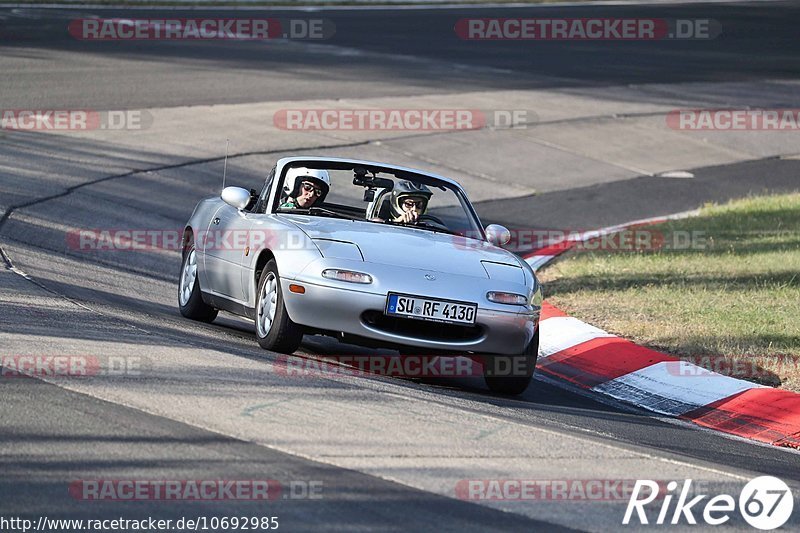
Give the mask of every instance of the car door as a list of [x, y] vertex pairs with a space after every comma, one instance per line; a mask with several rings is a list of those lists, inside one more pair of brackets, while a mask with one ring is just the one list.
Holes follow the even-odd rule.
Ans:
[[254, 277], [255, 261], [260, 251], [265, 248], [271, 248], [275, 237], [276, 233], [268, 215], [273, 197], [272, 188], [277, 167], [273, 167], [267, 178], [258, 200], [251, 211], [245, 214], [248, 224], [248, 232], [244, 249], [239, 255], [242, 295], [246, 307], [253, 307], [255, 303], [255, 293], [257, 282]]
[[211, 220], [205, 236], [205, 269], [209, 281], [209, 285], [215, 293], [240, 302], [244, 301], [244, 294], [241, 282], [241, 261], [250, 231], [251, 221], [248, 217], [248, 213], [226, 204], [218, 208]]
[[[268, 176], [259, 199], [250, 210], [239, 210], [227, 204], [222, 205], [213, 216], [208, 228], [205, 250], [205, 267], [210, 285], [216, 293], [246, 305], [249, 276], [243, 271], [249, 269], [242, 263], [249, 263], [247, 259], [253, 246], [253, 241], [263, 235], [261, 226], [264, 216], [261, 212], [265, 209], [275, 172], [274, 167]], [[254, 235], [255, 230], [260, 235]]]

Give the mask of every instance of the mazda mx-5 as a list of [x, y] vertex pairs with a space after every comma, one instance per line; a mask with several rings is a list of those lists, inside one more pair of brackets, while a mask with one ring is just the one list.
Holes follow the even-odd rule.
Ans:
[[179, 285], [179, 309], [186, 318], [211, 322], [221, 309], [254, 320], [257, 342], [265, 349], [290, 354], [298, 348], [304, 335], [330, 335], [346, 343], [397, 349], [401, 353], [467, 356], [482, 363], [485, 382], [493, 392], [516, 395], [526, 389], [534, 372], [539, 342], [538, 322], [541, 305], [541, 288], [531, 268], [521, 258], [501, 247], [511, 238], [508, 229], [494, 224], [483, 227], [463, 188], [454, 180], [418, 170], [375, 162], [317, 157], [292, 157], [279, 160], [268, 176], [261, 191], [226, 186], [219, 196], [200, 201], [184, 229], [183, 258]]

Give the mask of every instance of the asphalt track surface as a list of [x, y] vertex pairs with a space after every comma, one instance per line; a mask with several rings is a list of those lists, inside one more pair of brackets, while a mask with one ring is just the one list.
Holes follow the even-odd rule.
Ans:
[[[169, 11], [150, 12], [137, 10], [48, 11], [44, 19], [23, 14], [6, 19], [0, 36], [4, 59], [3, 97], [6, 106], [43, 106], [53, 102], [63, 106], [107, 109], [252, 102], [269, 100], [406, 95], [485, 89], [615, 86], [641, 82], [735, 81], [794, 78], [800, 67], [795, 21], [800, 17], [800, 9], [795, 2], [769, 5], [739, 3], [730, 5], [562, 7], [538, 7], [534, 10], [493, 8], [481, 9], [345, 11], [294, 12], [278, 10], [241, 12], [248, 17], [317, 17], [335, 23], [335, 37], [314, 47], [299, 47], [283, 43], [243, 42], [80, 42], [63, 30], [72, 19], [93, 15], [110, 18], [165, 16]], [[711, 40], [616, 42], [507, 42], [464, 41], [454, 37], [454, 20], [472, 16], [513, 17], [579, 17], [593, 14], [622, 18], [711, 19], [720, 22], [725, 33]], [[192, 9], [190, 17], [218, 16], [225, 11], [206, 11]]]
[[[725, 37], [702, 43], [636, 43], [621, 50], [619, 43], [539, 43], [526, 48], [503, 43], [482, 46], [451, 40], [453, 19], [476, 13], [469, 9], [430, 11], [323, 11], [337, 26], [336, 51], [287, 44], [219, 43], [111, 43], [101, 52], [64, 34], [65, 22], [81, 15], [141, 17], [146, 12], [91, 10], [79, 13], [63, 10], [11, 13], [5, 9], [2, 31], [2, 107], [111, 108], [259, 102], [270, 100], [431, 94], [451, 91], [551, 87], [579, 90], [641, 82], [736, 81], [795, 78], [800, 70], [796, 24], [800, 10], [795, 4], [613, 7], [611, 16], [714, 18], [726, 27]], [[592, 521], [619, 523], [619, 508], [564, 507], [538, 517], [510, 506], [498, 509], [424, 491], [362, 468], [335, 466], [336, 459], [315, 460], [315, 453], [286, 453], [242, 431], [222, 431], [216, 426], [156, 413], [124, 398], [177, 390], [191, 404], [193, 391], [208, 396], [217, 391], [220, 407], [238, 390], [213, 383], [215, 378], [257, 388], [249, 374], [220, 371], [176, 379], [158, 375], [140, 391], [100, 381], [92, 394], [29, 379], [2, 379], [0, 516], [118, 517], [263, 514], [264, 507], [253, 503], [78, 502], [65, 489], [74, 479], [235, 479], [322, 480], [325, 490], [322, 500], [272, 501], [266, 508], [289, 530], [551, 530], [565, 525], [587, 530]], [[63, 249], [63, 227], [133, 227], [182, 223], [198, 199], [215, 191], [221, 165], [168, 161], [145, 172], [87, 172], [80, 187], [66, 179], [51, 191], [8, 184], [0, 233], [6, 260], [30, 274], [35, 283], [6, 270], [2, 274], [4, 340], [19, 354], [26, 339], [54, 352], [115, 339], [120, 355], [133, 348], [153, 362], [185, 349], [213, 350], [233, 367], [261, 368], [273, 364], [278, 356], [258, 349], [249, 324], [224, 315], [213, 325], [191, 324], [180, 317], [172, 300], [180, 261], [176, 254], [86, 255]], [[262, 387], [285, 387], [286, 394], [341, 397], [343, 413], [371, 393], [488, 418], [517, 427], [543, 429], [551, 437], [530, 444], [538, 453], [518, 459], [534, 465], [567, 459], [580, 467], [560, 474], [567, 480], [602, 475], [580, 466], [598, 449], [615, 448], [621, 462], [640, 452], [656, 463], [681, 465], [748, 478], [761, 474], [777, 475], [797, 488], [800, 481], [798, 454], [725, 437], [594, 399], [539, 379], [515, 400], [492, 396], [475, 380], [448, 384], [389, 379], [356, 378], [293, 384], [267, 380]], [[722, 200], [765, 190], [796, 190], [799, 161], [774, 159], [693, 170], [698, 178], [690, 182], [644, 177], [477, 205], [483, 219], [519, 227], [585, 228], [694, 208], [704, 201]], [[309, 338], [301, 353], [342, 353], [336, 343]], [[409, 442], [443, 430], [435, 418], [417, 427]], [[565, 17], [582, 15], [592, 8], [551, 8], [535, 11]], [[27, 140], [44, 154], [67, 149], [32, 136]], [[79, 176], [86, 146], [75, 144], [71, 172]], [[257, 427], [264, 420], [230, 413], [231, 424]], [[279, 423], [290, 426], [304, 421], [289, 410]], [[374, 433], [390, 431], [392, 418], [375, 422]], [[522, 16], [526, 11], [498, 9], [491, 16]], [[14, 139], [3, 142], [8, 153], [26, 148]], [[56, 163], [43, 156], [40, 172], [56, 171]], [[558, 450], [558, 443], [576, 440], [584, 447]], [[221, 408], [208, 419], [224, 419], [229, 415]], [[636, 469], [619, 469], [630, 477], [638, 478]], [[274, 160], [278, 154], [263, 154], [255, 160]], [[110, 394], [120, 402], [100, 400]]]

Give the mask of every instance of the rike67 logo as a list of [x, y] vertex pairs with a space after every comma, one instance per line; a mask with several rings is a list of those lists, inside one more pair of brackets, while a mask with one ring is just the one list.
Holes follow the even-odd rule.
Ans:
[[[661, 503], [655, 524], [660, 525], [667, 523], [675, 525], [682, 523], [696, 525], [700, 516], [706, 524], [714, 526], [725, 524], [731, 519], [731, 514], [737, 510], [749, 525], [760, 530], [772, 530], [782, 526], [789, 520], [793, 510], [794, 500], [789, 486], [781, 480], [771, 476], [761, 476], [749, 481], [740, 492], [737, 501], [732, 495], [722, 494], [711, 497], [705, 494], [698, 494], [693, 497], [692, 480], [687, 478], [680, 489], [678, 482], [672, 481], [667, 484], [666, 495], [655, 480], [637, 480], [628, 502], [622, 523], [628, 526], [635, 515], [641, 525], [647, 525], [653, 517], [649, 517], [645, 506], [661, 498]], [[676, 502], [673, 509], [671, 504], [675, 498]]]

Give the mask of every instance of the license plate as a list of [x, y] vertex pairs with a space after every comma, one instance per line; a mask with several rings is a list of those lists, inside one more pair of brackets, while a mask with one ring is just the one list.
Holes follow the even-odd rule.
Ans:
[[389, 293], [385, 313], [386, 315], [449, 323], [466, 324], [474, 325], [478, 305], [470, 303], [426, 298], [417, 296]]

